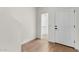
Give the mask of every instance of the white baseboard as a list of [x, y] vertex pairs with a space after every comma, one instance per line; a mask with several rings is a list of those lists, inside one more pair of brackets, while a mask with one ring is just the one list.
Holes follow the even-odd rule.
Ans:
[[24, 41], [20, 43], [23, 44], [31, 41], [35, 39], [36, 38], [32, 38], [31, 39], [27, 39]]
[[79, 49], [75, 49], [77, 53], [78, 51], [79, 53]]

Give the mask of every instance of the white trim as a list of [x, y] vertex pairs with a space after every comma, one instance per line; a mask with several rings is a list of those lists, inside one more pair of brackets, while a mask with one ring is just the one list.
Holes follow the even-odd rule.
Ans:
[[31, 38], [33, 39], [26, 39], [26, 41], [21, 42], [21, 45], [25, 43], [29, 42], [35, 39], [36, 38]]

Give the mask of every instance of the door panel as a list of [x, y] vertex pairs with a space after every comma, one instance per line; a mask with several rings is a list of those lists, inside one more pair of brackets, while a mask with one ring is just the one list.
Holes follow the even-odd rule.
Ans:
[[55, 30], [55, 40], [58, 44], [59, 43], [66, 45], [71, 46], [73, 47], [74, 45], [74, 38], [75, 40], [73, 33], [74, 35], [74, 14], [73, 10], [68, 10], [70, 11], [66, 10], [68, 11], [64, 10], [66, 11], [62, 10], [58, 10], [60, 11], [56, 11], [55, 16], [55, 28], [58, 28], [56, 29]]
[[76, 8], [75, 11], [75, 48], [79, 50], [79, 38], [78, 40], [79, 36], [79, 8]]

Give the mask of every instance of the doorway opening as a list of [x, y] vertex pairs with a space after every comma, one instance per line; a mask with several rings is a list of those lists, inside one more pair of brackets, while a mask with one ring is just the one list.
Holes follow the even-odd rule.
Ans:
[[42, 13], [41, 16], [41, 39], [48, 39], [48, 13]]

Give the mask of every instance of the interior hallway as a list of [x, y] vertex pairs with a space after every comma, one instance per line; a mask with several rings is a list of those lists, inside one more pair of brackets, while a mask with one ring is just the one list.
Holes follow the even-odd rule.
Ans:
[[44, 40], [36, 39], [34, 40], [33, 40], [29, 42], [22, 45], [22, 52], [76, 52], [76, 50], [74, 48], [63, 45], [57, 43], [53, 43], [49, 42], [48, 44], [48, 41], [43, 39]]

